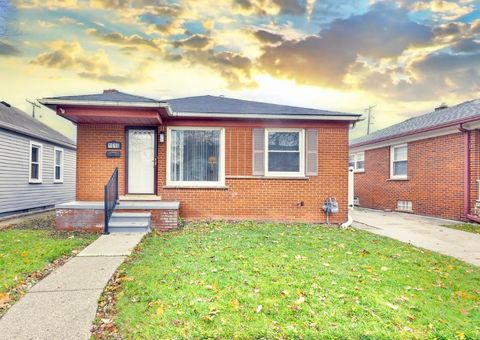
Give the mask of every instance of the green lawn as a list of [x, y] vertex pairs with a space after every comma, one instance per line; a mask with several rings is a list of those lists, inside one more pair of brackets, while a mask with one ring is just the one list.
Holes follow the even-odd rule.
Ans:
[[399, 242], [360, 231], [298, 225], [243, 223], [217, 223], [191, 225], [181, 231], [148, 236], [130, 262], [122, 266], [125, 273], [117, 298], [117, 314], [115, 321], [123, 338], [288, 338], [360, 338], [480, 338], [480, 270], [451, 258], [420, 250]]
[[445, 227], [456, 229], [464, 231], [473, 233], [480, 234], [480, 225], [476, 224], [472, 224], [466, 223], [465, 224], [449, 225], [445, 225]]
[[64, 255], [71, 254], [72, 250], [82, 248], [94, 240], [98, 236], [90, 234], [55, 233], [51, 230], [39, 229], [9, 229], [0, 231], [0, 294], [4, 294], [14, 287], [32, 273], [40, 270], [49, 263]]

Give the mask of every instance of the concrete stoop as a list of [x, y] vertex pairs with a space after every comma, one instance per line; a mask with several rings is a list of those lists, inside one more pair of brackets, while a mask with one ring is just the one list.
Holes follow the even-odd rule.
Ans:
[[151, 213], [149, 212], [144, 213], [126, 212], [114, 212], [110, 218], [109, 227], [109, 233], [128, 233], [137, 232], [142, 233], [149, 232], [151, 227]]

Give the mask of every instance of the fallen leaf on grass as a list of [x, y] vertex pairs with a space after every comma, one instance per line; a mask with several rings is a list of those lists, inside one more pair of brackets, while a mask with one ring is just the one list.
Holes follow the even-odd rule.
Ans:
[[0, 294], [0, 308], [1, 308], [6, 305], [7, 305], [7, 303], [11, 300], [9, 294], [7, 293], [2, 293], [4, 294]]
[[163, 306], [159, 306], [156, 310], [156, 315], [160, 316], [164, 314], [164, 310]]
[[240, 305], [238, 300], [235, 298], [230, 301], [232, 306], [235, 310], [238, 310]]
[[255, 312], [258, 313], [260, 313], [262, 311], [263, 307], [262, 305], [258, 305]]

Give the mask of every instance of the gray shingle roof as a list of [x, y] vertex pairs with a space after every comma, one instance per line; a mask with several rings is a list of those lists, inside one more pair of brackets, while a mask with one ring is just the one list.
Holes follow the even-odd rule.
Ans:
[[75, 142], [62, 134], [28, 115], [28, 114], [12, 106], [5, 105], [4, 102], [0, 102], [0, 128], [2, 128], [22, 134], [32, 137], [68, 147], [73, 148], [75, 147]]
[[339, 115], [356, 117], [361, 115], [357, 114], [329, 111], [310, 108], [306, 108], [268, 103], [245, 100], [236, 99], [217, 96], [206, 95], [204, 96], [199, 96], [180, 98], [165, 100], [171, 107], [174, 112], [212, 113], [239, 114], [263, 114], [286, 115], [290, 115], [335, 116]]
[[350, 141], [350, 146], [356, 146], [370, 144], [379, 141], [397, 137], [407, 133], [412, 134], [416, 131], [420, 132], [426, 129], [432, 129], [439, 128], [464, 120], [474, 119], [476, 118], [480, 119], [480, 99], [474, 99], [476, 100], [467, 101], [457, 105], [408, 119], [402, 122], [364, 136], [354, 139]]
[[162, 102], [157, 100], [140, 96], [128, 94], [115, 90], [104, 90], [103, 93], [97, 94], [82, 95], [72, 96], [66, 96], [56, 97], [42, 98], [45, 99], [81, 101], [96, 101], [119, 102], [127, 102], [150, 103], [157, 103]]

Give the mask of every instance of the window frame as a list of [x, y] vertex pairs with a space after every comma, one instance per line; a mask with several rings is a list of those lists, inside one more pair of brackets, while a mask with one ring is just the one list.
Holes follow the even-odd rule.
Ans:
[[[203, 127], [179, 126], [174, 126], [172, 127], [167, 127], [167, 136], [166, 145], [167, 149], [166, 170], [166, 177], [167, 175], [166, 183], [167, 187], [225, 187], [225, 128], [221, 127], [213, 127], [207, 126]], [[214, 182], [212, 181], [172, 181], [171, 176], [171, 142], [172, 130], [201, 130], [212, 131], [210, 130], [220, 131], [220, 150], [219, 175], [219, 181]]]
[[[265, 128], [264, 139], [265, 137], [264, 146], [264, 161], [265, 177], [305, 177], [305, 129], [301, 128]], [[270, 132], [299, 132], [299, 171], [297, 172], [281, 171], [283, 172], [275, 171], [269, 171], [268, 168], [269, 157], [268, 140], [268, 136]]]
[[[29, 147], [29, 164], [28, 162], [29, 170], [29, 183], [34, 184], [39, 184], [43, 183], [43, 144], [37, 142], [31, 141], [30, 140]], [[35, 146], [38, 150], [38, 162], [35, 163], [38, 164], [38, 179], [32, 178], [32, 150]]]
[[[408, 179], [408, 145], [409, 144], [405, 143], [404, 144], [392, 145], [390, 148], [390, 179], [399, 179], [401, 180]], [[400, 162], [402, 161], [406, 161], [407, 163], [407, 173], [404, 175], [394, 175], [394, 163], [396, 162]], [[401, 148], [405, 147], [406, 149], [406, 155], [405, 159], [399, 160], [395, 160], [394, 157], [395, 153], [395, 149]]]
[[[350, 166], [350, 157], [353, 157], [353, 167], [354, 173], [360, 173], [365, 172], [365, 151], [360, 151], [362, 152], [358, 152], [349, 154], [349, 168]], [[363, 163], [363, 168], [359, 168], [358, 169], [357, 164], [358, 161], [357, 156], [361, 154], [363, 155], [363, 159], [364, 165]]]
[[[60, 184], [64, 182], [64, 148], [54, 147], [53, 150], [53, 182], [56, 183]], [[56, 154], [57, 150], [61, 152], [60, 169], [60, 179], [56, 179], [56, 166], [57, 168], [56, 161]]]

